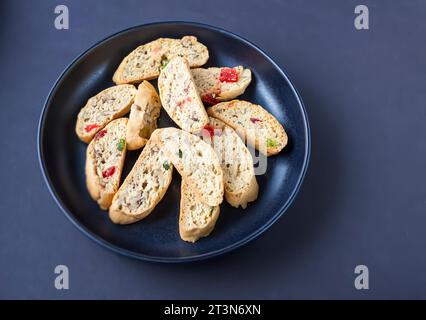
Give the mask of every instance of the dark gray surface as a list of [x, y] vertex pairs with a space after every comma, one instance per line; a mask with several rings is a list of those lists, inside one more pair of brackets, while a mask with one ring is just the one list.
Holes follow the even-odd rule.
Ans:
[[[91, 1], [1, 1], [0, 6], [0, 82], [2, 125], [0, 177], [3, 183], [0, 199], [0, 298], [274, 298], [426, 298], [426, 258], [425, 254], [426, 188], [424, 181], [426, 150], [425, 127], [426, 114], [425, 63], [426, 5], [425, 1], [361, 1], [370, 8], [370, 31], [356, 31], [353, 25], [353, 10], [358, 1], [179, 1], [167, 3], [159, 1]], [[298, 198], [283, 218], [258, 240], [231, 254], [201, 263], [182, 265], [160, 265], [131, 260], [108, 251], [88, 239], [69, 222], [53, 201], [43, 181], [36, 154], [36, 137], [38, 120], [44, 100], [55, 80], [73, 58], [99, 40], [128, 26], [162, 20], [187, 20], [207, 23], [230, 30], [247, 38], [261, 47], [286, 69], [303, 97], [310, 118], [313, 142], [310, 168]], [[365, 263], [370, 269], [370, 291], [357, 291], [354, 287], [354, 266]], [[54, 266], [65, 263], [70, 269], [70, 291], [59, 291], [54, 288]], [[54, 6], [66, 3], [70, 10], [70, 31], [59, 31], [54, 28]]]

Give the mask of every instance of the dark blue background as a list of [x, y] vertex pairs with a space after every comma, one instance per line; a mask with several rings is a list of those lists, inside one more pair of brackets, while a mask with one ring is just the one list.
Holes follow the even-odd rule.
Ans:
[[[426, 62], [426, 4], [423, 0], [375, 1], [306, 0], [282, 1], [160, 1], [0, 1], [0, 31], [1, 157], [0, 176], [2, 183], [0, 199], [0, 298], [267, 298], [426, 298], [426, 188], [425, 181], [426, 135]], [[261, 47], [286, 69], [303, 97], [310, 119], [313, 143], [310, 167], [300, 194], [288, 212], [261, 238], [228, 255], [199, 263], [182, 265], [165, 265], [140, 262], [117, 255], [90, 241], [71, 224], [55, 204], [44, 183], [37, 159], [36, 142], [37, 126], [44, 100], [55, 80], [70, 61], [88, 47], [111, 34], [130, 26], [161, 20], [184, 20], [208, 23], [242, 35]], [[363, 3], [370, 7], [370, 31], [356, 31], [353, 24], [355, 5]], [[357, 291], [354, 287], [354, 267], [363, 263], [370, 268], [370, 291]], [[60, 32], [54, 28], [54, 7], [65, 3], [70, 9], [70, 30]], [[54, 266], [64, 264], [70, 268], [70, 291], [59, 291], [54, 288]]]

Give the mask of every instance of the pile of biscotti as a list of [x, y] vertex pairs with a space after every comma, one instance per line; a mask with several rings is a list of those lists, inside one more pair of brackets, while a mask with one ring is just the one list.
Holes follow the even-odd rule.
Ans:
[[[115, 85], [90, 98], [78, 114], [75, 132], [83, 142], [88, 143], [85, 171], [89, 193], [102, 209], [109, 210], [109, 218], [116, 224], [127, 224], [136, 222], [149, 215], [164, 196], [171, 182], [174, 166], [182, 177], [179, 228], [181, 239], [192, 242], [210, 234], [214, 227], [224, 198], [232, 206], [246, 208], [248, 203], [257, 199], [259, 189], [254, 172], [252, 155], [246, 146], [246, 142], [267, 156], [278, 154], [287, 145], [287, 136], [282, 125], [260, 105], [233, 99], [242, 94], [251, 82], [251, 71], [241, 66], [232, 68], [226, 67], [200, 68], [209, 58], [208, 49], [193, 36], [186, 36], [181, 39], [161, 38], [138, 47], [123, 59], [113, 77]], [[144, 147], [132, 169], [120, 186], [120, 181], [127, 150], [135, 150]], [[156, 128], [162, 106], [179, 128]], [[149, 80], [158, 78], [158, 93]], [[211, 106], [206, 111], [204, 104]]]

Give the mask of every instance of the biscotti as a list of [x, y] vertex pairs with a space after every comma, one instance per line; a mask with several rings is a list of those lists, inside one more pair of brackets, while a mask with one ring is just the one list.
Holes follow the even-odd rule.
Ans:
[[160, 99], [154, 87], [147, 81], [143, 81], [139, 86], [135, 98], [130, 110], [129, 121], [127, 127], [127, 133], [126, 138], [128, 150], [135, 150], [144, 146], [149, 139], [151, 134], [157, 127], [157, 120], [160, 115], [161, 106]]
[[159, 76], [161, 68], [165, 66], [171, 59], [177, 56], [183, 57], [187, 59], [191, 67], [199, 67], [205, 64], [209, 57], [208, 49], [193, 36], [185, 36], [180, 39], [161, 38], [145, 44], [138, 47], [127, 56], [123, 60], [116, 71], [113, 77], [113, 81], [118, 84], [129, 83], [138, 83], [144, 80], [156, 79]]
[[182, 177], [194, 191], [198, 200], [210, 206], [215, 206], [220, 204], [223, 200], [224, 187], [223, 180], [223, 173], [218, 159], [212, 147], [197, 136], [176, 128], [169, 127], [156, 130], [151, 139], [157, 139], [167, 157], [171, 161]]
[[181, 187], [180, 216], [179, 217], [179, 233], [182, 240], [190, 242], [194, 242], [201, 238], [209, 235], [214, 228], [220, 212], [220, 206], [210, 206], [199, 201], [197, 199], [194, 192], [182, 178]]
[[102, 91], [95, 96], [89, 99], [84, 107], [80, 111], [78, 115], [75, 131], [79, 138], [85, 143], [89, 143], [95, 135], [100, 130], [111, 121], [124, 115], [129, 112], [130, 107], [134, 100], [136, 89], [133, 85], [118, 85], [106, 89]]
[[198, 90], [194, 82], [187, 60], [180, 57], [175, 57], [169, 61], [166, 67], [162, 70], [158, 80], [159, 93], [162, 105], [172, 120], [181, 128], [186, 131], [194, 133], [202, 129], [208, 123], [208, 117], [199, 95]]
[[259, 105], [253, 104], [249, 102], [240, 100], [234, 100], [227, 102], [223, 102], [210, 107], [207, 111], [209, 115], [222, 121], [234, 129], [242, 138], [247, 140], [248, 143], [267, 156], [273, 155], [278, 153], [287, 145], [288, 139], [287, 135], [283, 127], [274, 116]]
[[224, 181], [225, 199], [230, 205], [237, 208], [240, 206], [245, 209], [248, 203], [256, 200], [258, 195], [259, 188], [257, 182], [254, 171], [252, 155], [235, 131], [220, 120], [210, 117], [208, 125], [203, 129], [202, 134], [205, 140], [211, 143], [220, 161], [224, 176]]
[[250, 83], [252, 78], [250, 69], [245, 69], [241, 66], [236, 67], [232, 68], [225, 67], [197, 68], [191, 70], [195, 83], [199, 91], [199, 93], [203, 102], [211, 105], [223, 101], [227, 101], [235, 98], [240, 95], [242, 95]]
[[112, 199], [118, 189], [119, 185], [124, 161], [126, 152], [126, 140], [125, 142], [127, 118], [120, 118], [109, 123], [105, 128], [98, 132], [94, 138], [87, 147], [85, 173], [86, 171], [86, 182], [88, 190], [92, 198], [96, 201], [102, 209], [108, 209], [111, 204]]
[[112, 204], [109, 210], [109, 216], [112, 221], [117, 224], [129, 224], [141, 220], [150, 214], [166, 193], [172, 179], [172, 174], [173, 168], [171, 163], [164, 154], [158, 144], [151, 138], [144, 148], [135, 164], [118, 191], [113, 198]]

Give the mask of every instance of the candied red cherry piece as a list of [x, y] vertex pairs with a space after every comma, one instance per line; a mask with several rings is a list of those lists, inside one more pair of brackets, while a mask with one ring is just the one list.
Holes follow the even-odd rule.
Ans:
[[218, 103], [217, 99], [212, 95], [214, 94], [203, 94], [201, 98], [203, 102], [207, 103], [208, 104], [213, 105]]
[[262, 120], [257, 118], [250, 118], [250, 120], [252, 123], [261, 122], [262, 122]]
[[101, 138], [105, 136], [107, 132], [107, 130], [105, 129], [100, 131], [96, 134], [95, 138], [96, 140]]
[[204, 126], [203, 130], [203, 134], [206, 133], [209, 137], [213, 137], [214, 135], [214, 127], [208, 124]]
[[116, 169], [115, 166], [113, 166], [103, 171], [102, 174], [103, 178], [107, 178], [112, 176], [115, 172]]
[[221, 69], [219, 79], [222, 82], [237, 82], [238, 80], [238, 73], [235, 69], [226, 67]]
[[90, 124], [92, 125], [88, 125], [84, 128], [86, 132], [88, 132], [92, 131], [92, 130], [100, 127], [99, 125], [95, 124]]

